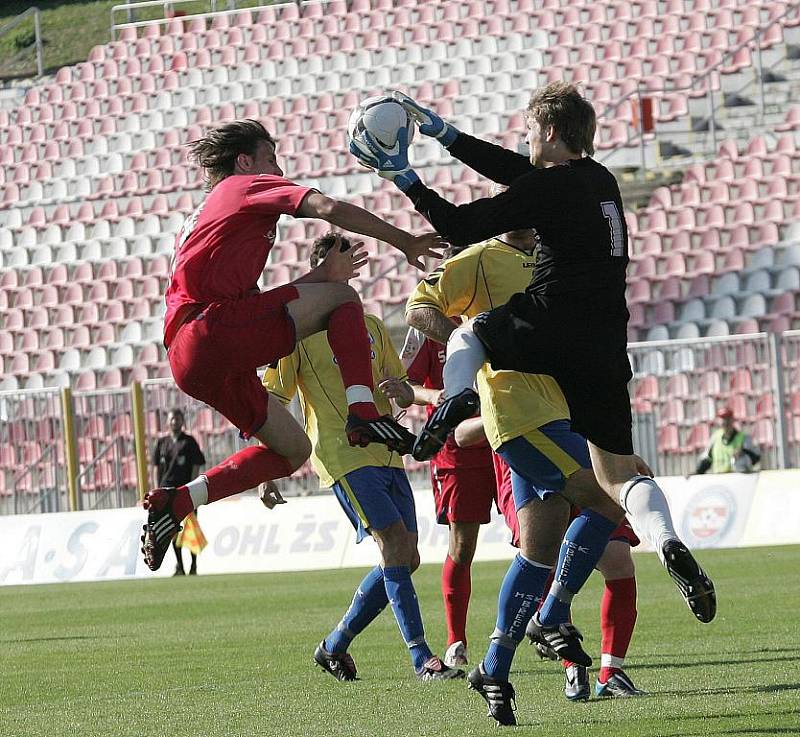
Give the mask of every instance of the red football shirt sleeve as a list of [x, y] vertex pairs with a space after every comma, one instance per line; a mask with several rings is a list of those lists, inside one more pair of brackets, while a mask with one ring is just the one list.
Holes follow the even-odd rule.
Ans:
[[278, 215], [285, 214], [294, 216], [307, 194], [315, 189], [297, 184], [284, 178], [271, 175], [260, 175], [254, 177], [247, 189], [245, 195], [248, 207], [266, 215]]
[[422, 385], [428, 377], [430, 372], [430, 354], [425, 336], [415, 328], [409, 328], [401, 354], [401, 360], [406, 370], [409, 381]]

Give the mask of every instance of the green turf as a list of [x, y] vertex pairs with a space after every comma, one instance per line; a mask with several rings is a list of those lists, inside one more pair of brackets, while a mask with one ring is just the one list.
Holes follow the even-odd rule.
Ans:
[[[497, 730], [486, 718], [483, 702], [461, 682], [422, 684], [415, 681], [393, 617], [387, 610], [351, 647], [362, 680], [341, 685], [310, 663], [314, 646], [343, 613], [362, 570], [294, 574], [241, 575], [0, 589], [2, 668], [0, 675], [0, 733], [5, 737], [129, 736], [222, 737], [321, 735], [404, 737], [408, 735], [497, 735]], [[520, 735], [631, 737], [642, 735], [800, 735], [800, 578], [800, 546], [703, 552], [701, 558], [716, 580], [720, 601], [718, 618], [710, 626], [696, 623], [652, 555], [636, 556], [640, 584], [639, 621], [629, 656], [628, 674], [652, 696], [630, 701], [567, 704], [562, 695], [563, 675], [555, 664], [538, 661], [527, 644], [520, 647], [512, 678], [518, 692]], [[478, 657], [493, 624], [496, 597], [504, 563], [475, 565], [470, 623], [473, 657]], [[415, 577], [431, 644], [441, 650], [444, 639], [437, 567], [427, 565]], [[599, 584], [596, 575], [576, 602], [575, 617], [593, 651], [597, 651]]]

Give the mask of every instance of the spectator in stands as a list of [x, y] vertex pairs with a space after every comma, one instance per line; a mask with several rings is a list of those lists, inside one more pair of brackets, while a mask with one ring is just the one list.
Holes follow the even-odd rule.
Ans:
[[[153, 468], [153, 488], [166, 487], [179, 487], [197, 477], [201, 466], [205, 465], [206, 459], [194, 437], [184, 432], [185, 419], [182, 409], [174, 408], [169, 411], [168, 420], [170, 434], [162, 437], [158, 440], [152, 452], [151, 461]], [[206, 541], [197, 519], [194, 511], [183, 521], [183, 528], [172, 542], [176, 558], [176, 567], [174, 575], [185, 575], [181, 548], [185, 547], [189, 550], [191, 557], [190, 575], [197, 575], [197, 557], [206, 545]]]
[[708, 447], [699, 460], [695, 473], [703, 474], [709, 471], [713, 473], [725, 473], [732, 472], [747, 473], [752, 472], [761, 459], [761, 455], [753, 445], [751, 437], [746, 433], [735, 426], [735, 420], [733, 412], [728, 406], [718, 410], [717, 417], [719, 424], [718, 428], [712, 433]]

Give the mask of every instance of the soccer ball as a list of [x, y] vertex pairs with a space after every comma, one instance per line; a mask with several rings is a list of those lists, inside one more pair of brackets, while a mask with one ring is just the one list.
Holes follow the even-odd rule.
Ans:
[[369, 159], [372, 155], [364, 137], [364, 132], [368, 131], [381, 145], [390, 150], [396, 144], [399, 129], [406, 125], [408, 129], [408, 144], [412, 142], [415, 130], [415, 124], [401, 104], [388, 96], [375, 96], [362, 101], [352, 112], [348, 124], [348, 134], [350, 139], [361, 152]]

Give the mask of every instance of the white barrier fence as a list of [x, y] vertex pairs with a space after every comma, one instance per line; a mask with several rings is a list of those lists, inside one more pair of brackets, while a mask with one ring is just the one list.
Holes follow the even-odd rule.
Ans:
[[[254, 497], [236, 499], [200, 509], [199, 518], [210, 544], [200, 558], [202, 574], [307, 570], [374, 565], [379, 557], [371, 539], [356, 546], [353, 530], [332, 495], [314, 497], [294, 499], [270, 512]], [[0, 564], [0, 585], [87, 581], [170, 576], [174, 568], [171, 551], [158, 574], [146, 569], [139, 553], [141, 528], [145, 516], [141, 507], [110, 510], [0, 517], [0, 537], [4, 542]], [[694, 477], [688, 481], [681, 477], [660, 478], [670, 503], [676, 528], [690, 547], [738, 547], [800, 543], [800, 471], [773, 471], [749, 475], [732, 474]], [[447, 549], [447, 528], [435, 523], [432, 497], [428, 490], [416, 491], [419, 526], [420, 551], [423, 564], [443, 561]], [[475, 560], [509, 559], [513, 555], [504, 521], [494, 515], [492, 523], [482, 528]]]

